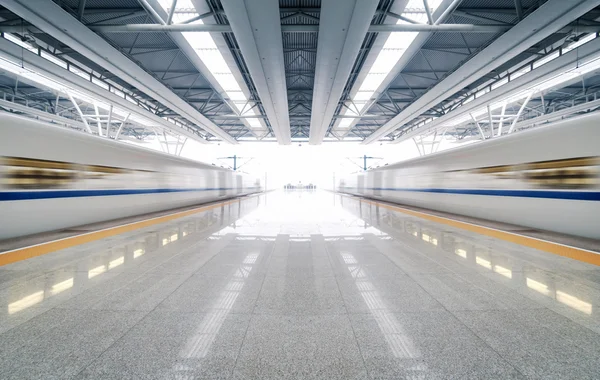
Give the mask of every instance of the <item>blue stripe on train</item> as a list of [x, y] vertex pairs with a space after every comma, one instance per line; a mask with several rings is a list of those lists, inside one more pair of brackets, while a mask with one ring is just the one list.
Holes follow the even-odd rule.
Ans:
[[[496, 196], [516, 197], [537, 198], [561, 199], [572, 200], [600, 201], [600, 191], [571, 191], [549, 190], [512, 190], [490, 189], [452, 189], [430, 188], [417, 189], [413, 188], [366, 188], [366, 190], [383, 191], [395, 191], [418, 192], [432, 193], [453, 194], [473, 195]], [[344, 189], [358, 189], [355, 187], [344, 187]]]
[[[236, 190], [236, 188], [196, 188], [192, 189], [113, 189], [91, 190], [50, 190], [28, 191], [0, 191], [0, 201], [30, 200], [37, 199], [67, 198], [82, 197], [110, 196], [121, 195], [136, 195], [147, 194], [170, 193], [186, 192], [209, 191]], [[259, 187], [246, 187], [245, 190], [257, 189]]]

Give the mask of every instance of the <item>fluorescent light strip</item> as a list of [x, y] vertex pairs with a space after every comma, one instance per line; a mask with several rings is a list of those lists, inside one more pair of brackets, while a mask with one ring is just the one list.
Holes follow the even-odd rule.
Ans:
[[[248, 109], [248, 99], [242, 90], [239, 84], [226, 62], [209, 32], [181, 32], [183, 36], [225, 92], [228, 97], [241, 115], [248, 116], [253, 116], [257, 115], [254, 109]], [[175, 24], [181, 23], [194, 17], [199, 16], [197, 12], [186, 13], [182, 12], [175, 12], [172, 21]], [[186, 11], [196, 9], [191, 0], [178, 0], [176, 6], [175, 10]], [[259, 120], [249, 118], [244, 120], [252, 129], [264, 129]], [[172, 4], [172, 0], [159, 0], [159, 4], [167, 14]], [[203, 20], [196, 20], [188, 24], [203, 24]]]

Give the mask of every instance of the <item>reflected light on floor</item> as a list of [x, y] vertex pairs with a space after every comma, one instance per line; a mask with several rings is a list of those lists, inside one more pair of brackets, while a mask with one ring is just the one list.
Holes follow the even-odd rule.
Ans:
[[479, 265], [484, 267], [488, 269], [492, 269], [491, 263], [490, 261], [478, 256], [476, 256], [476, 263]]
[[497, 265], [494, 266], [494, 271], [499, 274], [505, 277], [513, 279], [512, 278], [512, 272], [510, 269]]
[[547, 285], [544, 284], [540, 282], [534, 280], [530, 278], [526, 278], [527, 287], [545, 295], [550, 295], [550, 291]]
[[455, 254], [463, 258], [466, 258], [467, 256], [467, 251], [463, 249], [455, 249]]
[[576, 297], [558, 290], [556, 292], [556, 299], [560, 302], [568, 306], [589, 315], [593, 314], [592, 313], [592, 304], [583, 301]]
[[105, 265], [101, 265], [101, 266], [96, 267], [88, 271], [88, 279], [90, 279], [96, 276], [105, 272], [106, 272], [107, 269]]
[[[180, 357], [191, 359], [200, 359], [206, 357], [210, 349], [229, 313], [233, 307], [244, 286], [245, 282], [253, 268], [252, 264], [256, 263], [259, 253], [252, 253], [245, 256], [240, 267], [235, 272], [230, 280], [225, 286], [218, 298], [212, 305], [212, 312], [207, 313], [193, 335], [188, 341], [185, 347], [180, 353]], [[191, 369], [181, 365], [177, 370], [182, 372]]]
[[438, 245], [438, 241], [437, 238], [434, 237], [424, 233], [422, 235], [422, 240], [423, 240], [437, 246]]
[[109, 262], [109, 269], [112, 269], [121, 265], [124, 263], [124, 256], [122, 256], [118, 258]]
[[[414, 345], [412, 341], [407, 335], [403, 328], [394, 315], [390, 313], [383, 299], [372, 282], [368, 278], [367, 274], [359, 265], [354, 255], [347, 253], [340, 253], [341, 256], [355, 282], [358, 291], [362, 298], [378, 325], [395, 358], [415, 358], [420, 356], [420, 353]], [[424, 367], [418, 369], [425, 369]]]
[[52, 286], [51, 290], [51, 294], [54, 295], [62, 292], [73, 287], [74, 282], [74, 278], [71, 278], [56, 284]]
[[8, 313], [13, 314], [27, 308], [32, 306], [40, 302], [44, 299], [44, 291], [39, 291], [12, 303], [8, 305]]

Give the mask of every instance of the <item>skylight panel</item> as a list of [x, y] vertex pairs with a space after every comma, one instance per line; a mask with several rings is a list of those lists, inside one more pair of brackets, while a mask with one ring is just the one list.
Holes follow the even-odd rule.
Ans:
[[341, 120], [338, 125], [338, 129], [345, 129], [349, 128], [353, 120], [354, 119], [347, 118], [349, 119], [341, 119]]
[[241, 90], [239, 91], [228, 91], [227, 94], [229, 98], [235, 102], [238, 101], [242, 101], [241, 105], [242, 104], [246, 101], [247, 98], [246, 97]]
[[[238, 112], [241, 112], [248, 103], [248, 98], [244, 93], [239, 83], [233, 74], [214, 40], [209, 32], [183, 32], [181, 33], [225, 93], [225, 97], [231, 100]], [[183, 22], [199, 15], [197, 12], [191, 12], [196, 8], [191, 0], [178, 0], [176, 4], [176, 11], [173, 15], [172, 22], [175, 24]], [[172, 0], [158, 0], [161, 6], [168, 14], [172, 4]], [[254, 120], [250, 123], [249, 119], [245, 122], [253, 128], [263, 128], [259, 120]], [[246, 115], [256, 115], [256, 113], [252, 108], [243, 113]], [[203, 20], [195, 20], [189, 24], [203, 24]]]
[[510, 74], [510, 79], [513, 80], [525, 74], [530, 71], [531, 71], [531, 69], [530, 65], [528, 65]]
[[[375, 92], [381, 85], [405, 53], [407, 49], [413, 42], [418, 35], [418, 32], [391, 32], [387, 38], [382, 48], [359, 87], [357, 92], [352, 99], [354, 103], [358, 108], [359, 112], [363, 113], [366, 106], [370, 104], [369, 100], [374, 97]], [[422, 0], [410, 0], [405, 7], [402, 16], [418, 23], [428, 23], [428, 18]], [[338, 124], [337, 128], [342, 129], [348, 128], [352, 122], [352, 119], [342, 119]], [[442, 0], [429, 0], [429, 5], [432, 13], [436, 10]], [[396, 24], [410, 24], [409, 22], [402, 20], [398, 20]], [[346, 110], [341, 113], [346, 116], [349, 112]]]
[[223, 89], [228, 92], [240, 92], [242, 91], [237, 81], [233, 75], [232, 73], [216, 73], [215, 76]]
[[247, 123], [249, 124], [251, 128], [257, 129], [261, 129], [262, 127], [258, 119], [246, 119]]
[[67, 69], [67, 63], [64, 61], [56, 57], [51, 54], [46, 52], [43, 50], [41, 50], [41, 57], [65, 69]]
[[93, 83], [98, 86], [101, 87], [106, 90], [109, 90], [109, 85], [103, 81], [93, 76], [92, 77], [92, 83]]
[[373, 91], [372, 90], [368, 90], [366, 91], [360, 91], [355, 95], [354, 100], [355, 102], [359, 102], [360, 103], [370, 99], [373, 93]]
[[576, 48], [596, 38], [596, 34], [595, 33], [591, 33], [578, 41], [575, 42], [563, 49], [563, 52], [567, 52]]
[[90, 80], [90, 74], [72, 65], [69, 66], [69, 71], [70, 71], [84, 79], [89, 80]]
[[536, 61], [534, 61], [533, 66], [534, 69], [543, 65], [553, 60], [558, 57], [559, 57], [560, 53], [561, 52], [557, 51], [547, 56]]
[[506, 77], [496, 82], [491, 85], [491, 89], [493, 90], [504, 85], [508, 83], [508, 77]]
[[36, 54], [37, 54], [37, 48], [33, 47], [33, 46], [26, 42], [21, 40], [21, 39], [10, 34], [7, 33], [3, 35], [6, 39], [30, 51]]
[[371, 72], [365, 77], [359, 91], [373, 93], [379, 86], [385, 78], [386, 74], [385, 73]]

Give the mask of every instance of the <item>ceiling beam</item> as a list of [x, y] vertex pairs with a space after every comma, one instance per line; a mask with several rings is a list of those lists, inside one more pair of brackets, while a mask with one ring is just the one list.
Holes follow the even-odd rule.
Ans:
[[[169, 32], [201, 32], [224, 33], [233, 33], [232, 25], [212, 24], [171, 24], [167, 25], [157, 24], [125, 24], [123, 25], [88, 25], [89, 29], [101, 33], [146, 33]], [[461, 24], [443, 24], [439, 25], [419, 24], [385, 24], [381, 25], [372, 25], [368, 27], [368, 32], [376, 33], [385, 32], [425, 32], [486, 33], [499, 33], [510, 29], [510, 25], [483, 25]], [[280, 26], [282, 32], [307, 33], [315, 33], [319, 31], [319, 25], [308, 25], [302, 24], [294, 25], [288, 24]], [[39, 29], [34, 28], [30, 25], [4, 25], [0, 27], [0, 31], [5, 32], [21, 32], [25, 27], [32, 32], [39, 33]], [[594, 31], [599, 30], [596, 27]]]
[[[133, 32], [137, 33], [166, 32], [202, 32], [231, 33], [233, 30], [232, 25], [212, 24], [125, 24], [123, 25], [90, 25], [89, 29], [102, 33], [129, 33]], [[461, 24], [443, 24], [439, 25], [419, 24], [385, 24], [381, 25], [370, 25], [367, 32], [447, 32], [466, 33], [470, 32], [477, 33], [496, 33], [503, 32], [509, 29], [510, 25], [483, 25]], [[292, 24], [280, 25], [282, 32], [312, 33], [319, 32], [320, 26], [318, 25]], [[23, 29], [21, 25], [12, 27], [12, 29], [7, 26], [3, 26], [2, 31], [9, 32], [13, 31], [17, 32]]]
[[[18, 62], [27, 69], [36, 72], [57, 83], [61, 83], [67, 88], [76, 89], [80, 92], [88, 97], [100, 100], [144, 119], [154, 127], [159, 128], [164, 131], [188, 137], [202, 143], [206, 143], [205, 139], [195, 133], [198, 129], [188, 130], [183, 127], [173, 124], [148, 110], [130, 102], [124, 98], [113, 93], [70, 71], [68, 71], [57, 65], [5, 39], [0, 39], [0, 58], [10, 62]], [[41, 89], [45, 89], [54, 94], [54, 89], [32, 81], [31, 84]], [[22, 81], [27, 81], [27, 77], [19, 79]]]
[[[492, 103], [506, 99], [529, 88], [535, 88], [541, 84], [557, 77], [558, 74], [563, 73], [568, 70], [572, 70], [577, 65], [588, 64], [595, 61], [600, 58], [600, 39], [595, 39], [578, 48], [565, 53], [551, 61], [511, 81], [505, 85], [498, 88], [479, 97], [472, 101], [442, 115], [436, 119], [425, 125], [417, 128], [410, 128], [402, 129], [399, 136], [393, 141], [397, 143], [438, 128], [447, 126], [459, 117], [467, 115]], [[581, 87], [581, 78], [575, 77], [569, 81], [555, 85], [556, 86], [544, 90], [542, 98], [546, 97], [546, 93], [567, 87], [571, 84], [576, 83]]]
[[236, 143], [234, 138], [221, 129], [197, 110], [120, 52], [99, 36], [75, 19], [51, 0], [39, 0], [34, 2], [23, 0], [6, 1], [2, 0], [0, 4], [55, 38], [64, 43], [119, 77], [126, 82], [134, 86], [154, 99], [214, 135], [229, 143]]
[[[410, 62], [416, 54], [420, 51], [422, 46], [430, 39], [432, 33], [423, 32], [419, 32], [403, 53], [377, 88], [372, 97], [372, 103], [377, 103], [380, 98], [387, 94], [386, 90], [395, 80]], [[351, 99], [357, 96], [359, 90], [382, 50], [389, 36], [388, 34], [382, 34], [377, 36], [373, 44], [364, 60], [364, 62], [353, 83], [348, 96]], [[445, 20], [443, 19], [463, 0], [442, 0], [433, 15], [436, 26]], [[438, 78], [437, 73], [429, 73], [426, 75], [415, 75], [421, 79], [428, 79], [435, 83], [433, 78], [422, 78], [430, 75], [434, 78]], [[348, 128], [344, 128], [337, 133], [343, 135], [353, 128], [356, 123], [352, 122]], [[337, 130], [338, 125], [333, 125], [332, 130]], [[393, 107], [399, 112], [397, 105]], [[408, 9], [403, 9], [403, 14]], [[371, 106], [367, 106], [363, 112]], [[446, 73], [440, 73], [441, 76]]]
[[[230, 102], [227, 94], [214, 73], [207, 67], [204, 61], [198, 54], [184, 34], [179, 32], [173, 32], [168, 36], [172, 40], [202, 76], [213, 88], [214, 92], [211, 96], [223, 103], [235, 113], [235, 105]], [[210, 35], [243, 93], [248, 100], [254, 96], [248, 87], [242, 73], [239, 68], [234, 57], [234, 52], [228, 48], [227, 43], [222, 33]], [[152, 9], [159, 21], [168, 19], [168, 13], [158, 0], [143, 0], [147, 9]], [[200, 105], [204, 102], [195, 101], [184, 95], [179, 95], [194, 106], [201, 112], [208, 116], [208, 110]], [[259, 127], [255, 127], [251, 129], [252, 133], [258, 138], [268, 132], [267, 126], [261, 123]], [[203, 13], [206, 9], [202, 8], [199, 4], [195, 4], [200, 6], [196, 11], [202, 14], [194, 18], [200, 19], [215, 14], [213, 13]], [[219, 11], [215, 13], [223, 14], [225, 12]], [[174, 8], [177, 14], [177, 3]], [[174, 73], [169, 68], [168, 73]], [[195, 72], [193, 78], [198, 78]], [[250, 130], [250, 125], [246, 123], [248, 128]]]
[[290, 127], [282, 40], [279, 5], [277, 0], [222, 0], [222, 4], [235, 36], [246, 64], [274, 133], [279, 143], [286, 145], [291, 144]]
[[568, 2], [561, 0], [549, 0], [539, 8], [493, 42], [422, 96], [404, 109], [395, 117], [368, 137], [363, 143], [367, 144], [372, 143], [412, 120], [439, 103], [518, 55], [536, 43], [556, 32], [600, 4], [600, 0], [572, 0]]
[[[157, 24], [126, 24], [122, 25], [88, 25], [88, 29], [101, 33], [149, 33], [172, 32], [200, 32], [223, 33], [233, 33], [232, 25], [216, 24], [171, 24], [167, 25]], [[384, 24], [380, 25], [369, 25], [368, 32], [373, 33], [396, 32], [433, 32], [456, 33], [501, 33], [510, 29], [512, 25], [503, 24], [497, 25], [451, 24], [430, 25], [428, 24]], [[281, 32], [292, 33], [315, 33], [319, 32], [320, 25], [297, 24], [299, 25], [288, 24], [280, 26]], [[36, 33], [43, 33], [43, 31], [31, 25], [0, 25], [0, 32], [15, 33], [21, 33], [25, 27], [31, 32]], [[594, 25], [577, 25], [578, 31], [582, 33], [591, 33], [600, 31], [600, 26]], [[564, 32], [570, 30], [564, 29]]]
[[317, 52], [316, 66], [312, 107], [310, 134], [310, 145], [317, 145], [322, 143], [355, 61], [372, 19], [376, 10], [377, 2], [356, 0], [323, 0], [321, 8]]

